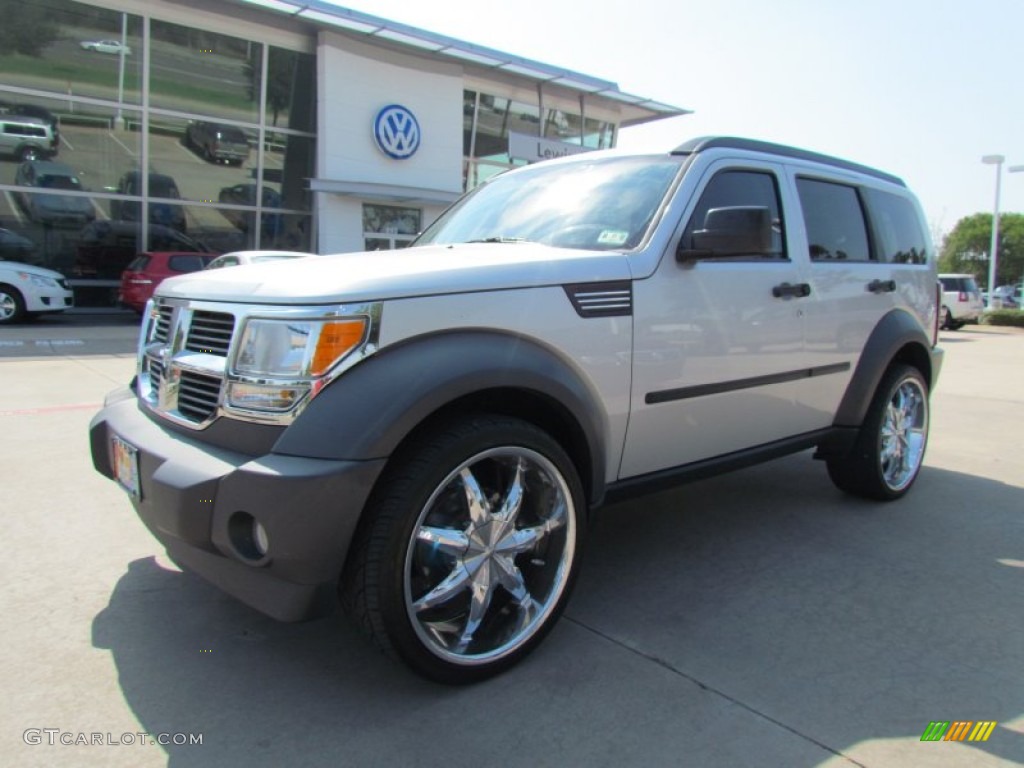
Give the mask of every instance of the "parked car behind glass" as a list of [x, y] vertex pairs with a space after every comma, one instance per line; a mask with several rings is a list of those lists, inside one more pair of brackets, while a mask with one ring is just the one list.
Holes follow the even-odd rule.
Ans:
[[[90, 198], [82, 196], [17, 192], [18, 202], [31, 220], [53, 226], [84, 226], [96, 218], [96, 212]], [[64, 190], [78, 192], [85, 191], [75, 171], [69, 166], [63, 163], [45, 160], [27, 160], [20, 165], [15, 176], [15, 185], [46, 190]]]
[[57, 138], [49, 124], [38, 117], [9, 115], [0, 115], [0, 155], [12, 156], [20, 160], [31, 160], [51, 157], [57, 154], [58, 150]]
[[[176, 204], [150, 201], [149, 206], [149, 222], [172, 228], [184, 233], [187, 227], [184, 207]], [[169, 175], [150, 172], [149, 177], [149, 197], [154, 198], [162, 198], [172, 200], [179, 200], [181, 196], [175, 180]], [[133, 221], [141, 221], [141, 203], [137, 201], [111, 200], [111, 218], [116, 220]], [[115, 191], [120, 194], [138, 196], [142, 196], [142, 172], [135, 170], [123, 174]]]
[[0, 228], [0, 260], [17, 261], [31, 263], [35, 261], [37, 257], [35, 256], [37, 247], [33, 241], [8, 229]]
[[206, 245], [174, 229], [151, 223], [148, 228], [148, 243], [141, 240], [141, 224], [136, 222], [97, 220], [83, 229], [79, 234], [73, 276], [93, 278], [120, 279], [122, 272], [141, 250], [211, 253], [211, 249]]
[[[242, 183], [221, 189], [217, 200], [221, 203], [252, 206], [256, 206], [257, 185], [253, 183]], [[281, 213], [265, 212], [261, 216], [261, 232], [264, 237], [276, 238], [283, 230], [283, 219]], [[228, 209], [221, 209], [222, 215], [241, 231], [248, 231], [253, 212]], [[262, 187], [261, 203], [264, 208], [281, 208], [281, 198], [277, 192], [268, 186]]]

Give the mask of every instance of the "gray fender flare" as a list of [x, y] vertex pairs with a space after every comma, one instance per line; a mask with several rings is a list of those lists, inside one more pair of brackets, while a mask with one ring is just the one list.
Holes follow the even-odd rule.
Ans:
[[923, 369], [922, 373], [930, 387], [933, 381], [931, 342], [918, 321], [904, 310], [894, 309], [885, 315], [874, 328], [866, 343], [836, 415], [834, 425], [842, 427], [859, 427], [862, 423], [882, 377], [893, 361], [902, 355], [908, 362], [913, 362]]
[[606, 417], [599, 398], [566, 362], [535, 342], [511, 334], [477, 331], [457, 331], [419, 337], [385, 348], [343, 374], [314, 398], [297, 420], [284, 431], [272, 450], [276, 453], [337, 460], [366, 460], [388, 458], [406, 436], [434, 412], [457, 400], [486, 390], [519, 389], [548, 400], [573, 419], [586, 442], [588, 456], [589, 494], [592, 504], [601, 498], [604, 490]]

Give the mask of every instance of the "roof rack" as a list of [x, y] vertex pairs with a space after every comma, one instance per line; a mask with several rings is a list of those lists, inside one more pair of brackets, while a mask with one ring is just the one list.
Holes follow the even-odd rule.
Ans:
[[718, 136], [692, 138], [672, 150], [672, 155], [688, 155], [711, 149], [722, 148], [735, 149], [774, 154], [795, 159], [827, 164], [835, 167], [868, 175], [905, 187], [905, 183], [901, 178], [874, 168], [831, 156], [788, 146], [761, 141], [735, 137]]

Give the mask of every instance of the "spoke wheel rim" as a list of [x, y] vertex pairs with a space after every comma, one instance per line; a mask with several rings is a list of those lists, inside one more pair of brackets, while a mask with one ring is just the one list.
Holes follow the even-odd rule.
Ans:
[[922, 463], [928, 434], [928, 400], [923, 388], [916, 379], [908, 378], [900, 382], [886, 406], [880, 437], [880, 468], [884, 482], [893, 491], [903, 490], [913, 481]]
[[7, 293], [0, 291], [0, 319], [5, 321], [13, 318], [17, 307], [14, 297]]
[[406, 611], [417, 637], [430, 652], [446, 661], [466, 667], [497, 661], [524, 646], [547, 622], [566, 589], [575, 555], [576, 519], [573, 497], [565, 478], [552, 461], [536, 451], [520, 446], [503, 446], [478, 453], [460, 464], [437, 486], [419, 514], [406, 550], [404, 585]]

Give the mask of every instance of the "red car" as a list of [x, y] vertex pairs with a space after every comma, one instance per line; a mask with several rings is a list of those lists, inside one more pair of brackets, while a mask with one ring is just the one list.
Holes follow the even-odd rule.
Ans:
[[142, 252], [137, 255], [122, 273], [119, 300], [121, 304], [141, 313], [156, 288], [163, 279], [176, 275], [203, 270], [218, 254], [189, 252]]

